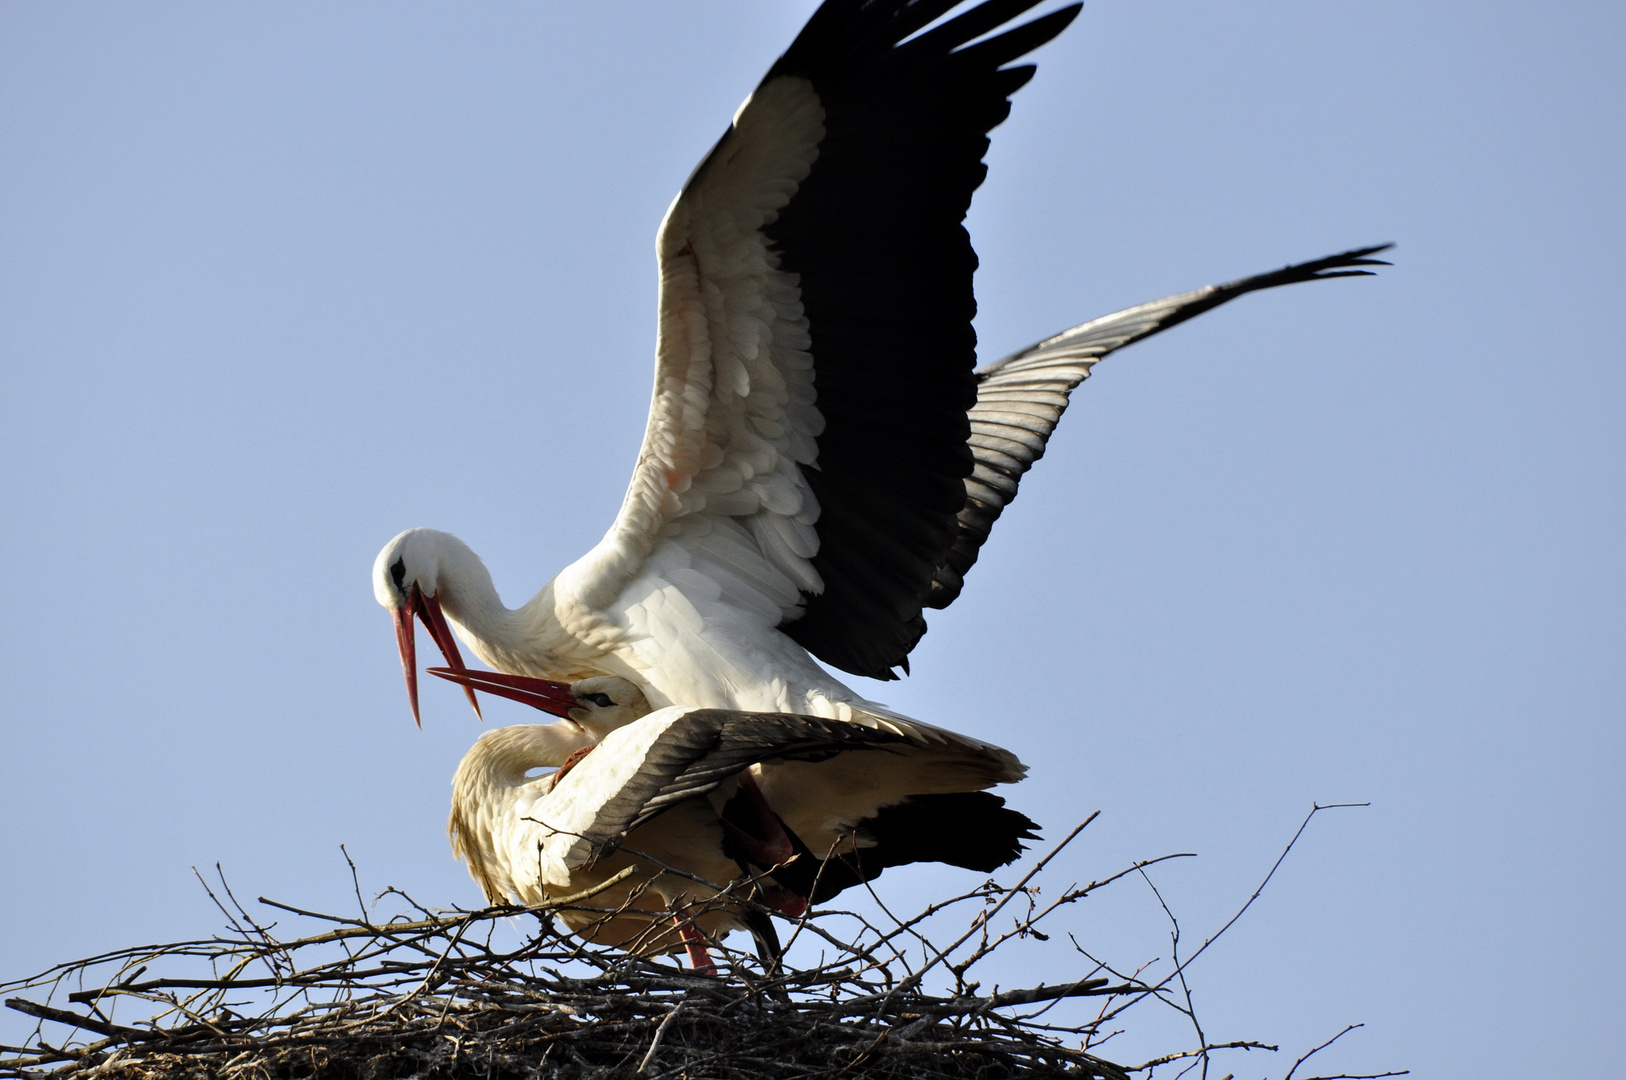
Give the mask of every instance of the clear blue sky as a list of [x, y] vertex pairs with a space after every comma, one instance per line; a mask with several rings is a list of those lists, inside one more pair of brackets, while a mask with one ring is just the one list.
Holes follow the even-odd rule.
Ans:
[[[1375, 279], [1302, 286], [1246, 299], [1108, 360], [1086, 384], [953, 609], [935, 616], [907, 682], [862, 689], [913, 715], [999, 740], [1034, 765], [1011, 799], [1057, 834], [1099, 808], [1064, 873], [1093, 877], [1138, 856], [1199, 851], [1157, 878], [1193, 936], [1240, 904], [1312, 801], [1372, 800], [1320, 821], [1248, 919], [1192, 970], [1209, 1035], [1306, 1046], [1362, 1020], [1338, 1066], [1416, 1069], [1421, 1076], [1607, 1075], [1622, 1009], [1622, 714], [1626, 696], [1624, 149], [1626, 8], [1613, 4], [1096, 0], [1053, 46], [995, 141], [972, 218], [985, 357], [1130, 303], [1370, 242], [1398, 240], [1397, 266]], [[445, 527], [481, 551], [512, 604], [595, 541], [618, 506], [643, 426], [653, 349], [653, 230], [680, 183], [813, 3], [92, 3], [9, 1], [0, 8], [0, 449], [5, 514], [0, 699], [0, 978], [118, 945], [203, 934], [219, 923], [188, 868], [222, 862], [241, 893], [336, 909], [348, 896], [343, 841], [372, 889], [395, 883], [432, 905], [479, 900], [441, 835], [450, 770], [479, 729], [453, 689], [427, 686], [423, 732], [408, 717], [389, 622], [368, 591], [373, 554], [402, 527]], [[1167, 952], [1149, 894], [1131, 885], [1074, 921], [1079, 936], [1123, 963]], [[966, 876], [889, 873], [882, 893], [906, 907]], [[1281, 1073], [1288, 1062], [1232, 1061], [1241, 1075]], [[1027, 974], [1055, 980], [1069, 969], [1060, 956]]]

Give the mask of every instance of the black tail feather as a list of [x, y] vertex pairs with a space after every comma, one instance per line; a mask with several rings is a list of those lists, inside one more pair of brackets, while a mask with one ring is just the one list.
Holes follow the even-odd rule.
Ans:
[[938, 862], [988, 873], [1015, 860], [1024, 849], [1023, 840], [1039, 840], [1037, 824], [1019, 812], [1006, 807], [1004, 798], [985, 791], [919, 795], [885, 809], [860, 827], [875, 838], [877, 847], [861, 852], [868, 860], [878, 856], [883, 867], [926, 861]]
[[914, 795], [858, 824], [860, 836], [874, 841], [873, 845], [821, 862], [793, 832], [789, 834], [798, 857], [772, 874], [777, 883], [814, 903], [822, 903], [850, 887], [876, 878], [887, 868], [921, 862], [937, 862], [988, 873], [1015, 860], [1025, 848], [1024, 841], [1038, 840], [1037, 824], [1023, 814], [1007, 807], [1003, 798], [986, 792]]

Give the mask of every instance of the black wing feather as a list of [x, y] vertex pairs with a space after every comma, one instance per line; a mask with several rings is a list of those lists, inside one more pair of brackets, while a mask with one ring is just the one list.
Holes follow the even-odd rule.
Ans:
[[753, 764], [778, 759], [817, 759], [839, 752], [908, 742], [903, 736], [850, 722], [796, 714], [754, 713], [716, 709], [695, 709], [672, 722], [648, 750], [634, 778], [602, 803], [591, 829], [581, 835], [592, 845], [594, 859], [614, 850], [627, 834], [680, 802], [706, 794]]
[[802, 471], [821, 508], [818, 553], [811, 562], [825, 585], [782, 630], [822, 660], [848, 672], [889, 679], [925, 630], [921, 612], [945, 553], [954, 543], [973, 461], [968, 414], [976, 399], [973, 273], [978, 262], [961, 222], [984, 175], [988, 132], [1008, 115], [1010, 94], [1031, 76], [1032, 68], [999, 68], [1055, 36], [1079, 11], [1075, 4], [968, 48], [968, 43], [1036, 5], [1040, 0], [991, 0], [920, 33], [956, 5], [940, 0], [831, 0], [820, 7], [764, 81], [788, 75], [810, 80], [825, 112], [825, 132], [815, 163], [790, 202], [765, 230], [783, 270], [797, 274], [811, 334], [818, 407], [825, 421], [816, 464]]

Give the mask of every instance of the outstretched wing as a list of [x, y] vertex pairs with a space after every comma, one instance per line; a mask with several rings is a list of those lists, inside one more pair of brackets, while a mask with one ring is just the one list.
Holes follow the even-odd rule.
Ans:
[[943, 609], [959, 596], [963, 580], [1000, 515], [1016, 496], [1021, 477], [1043, 455], [1046, 443], [1068, 404], [1070, 392], [1089, 375], [1094, 365], [1107, 355], [1247, 293], [1298, 282], [1371, 274], [1357, 267], [1390, 264], [1367, 257], [1391, 247], [1386, 244], [1351, 251], [1132, 307], [1076, 326], [978, 370], [977, 400], [970, 410], [970, 445], [976, 466], [965, 482], [965, 502], [958, 515], [955, 541], [935, 573], [927, 606]]
[[968, 413], [976, 399], [973, 275], [977, 260], [961, 222], [985, 170], [986, 133], [1009, 114], [1009, 96], [1032, 76], [1031, 66], [1005, 67], [1059, 33], [1077, 13], [1077, 3], [996, 34], [1040, 0], [989, 0], [935, 26], [957, 0], [827, 0], [760, 84], [670, 208], [658, 237], [661, 289], [656, 379], [649, 423], [633, 480], [615, 526], [575, 575], [576, 594], [592, 608], [605, 606], [659, 552], [662, 570], [696, 571], [733, 606], [781, 629], [822, 660], [848, 671], [888, 678], [924, 630], [921, 611], [957, 528], [973, 463]]
[[661, 710], [612, 733], [559, 781], [550, 794], [532, 810], [540, 823], [569, 841], [561, 856], [566, 866], [574, 869], [615, 849], [627, 834], [679, 802], [705, 794], [755, 763], [780, 760], [818, 760], [843, 751], [907, 743], [903, 736], [849, 722], [800, 715], [675, 707]]

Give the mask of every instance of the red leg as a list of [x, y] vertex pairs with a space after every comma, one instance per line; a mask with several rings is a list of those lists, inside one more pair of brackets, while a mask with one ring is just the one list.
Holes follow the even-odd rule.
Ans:
[[[790, 861], [795, 855], [789, 836], [753, 778], [748, 774], [740, 774], [739, 789], [755, 812], [759, 826], [766, 839], [758, 839], [725, 819], [723, 826], [745, 850], [748, 857], [758, 865], [770, 869]], [[791, 919], [800, 918], [806, 914], [810, 906], [807, 898], [774, 884], [768, 884], [760, 889], [757, 899], [765, 906]]]
[[810, 905], [808, 899], [782, 887], [771, 885], [762, 890], [759, 900], [765, 906], [791, 919], [799, 919], [808, 912]]
[[705, 938], [683, 912], [681, 904], [674, 902], [672, 906], [674, 922], [683, 941], [687, 957], [694, 970], [700, 974], [713, 975], [717, 974], [717, 969], [709, 954], [705, 944]]
[[743, 772], [739, 777], [739, 789], [754, 810], [762, 833], [763, 840], [751, 835], [728, 822], [724, 822], [725, 827], [744, 848], [752, 861], [764, 867], [773, 867], [789, 861], [793, 856], [794, 850], [787, 834], [753, 778]]

